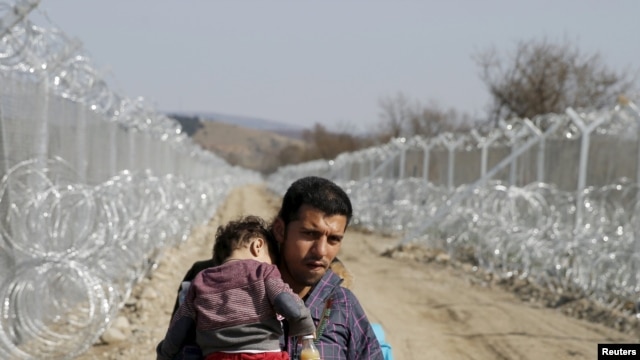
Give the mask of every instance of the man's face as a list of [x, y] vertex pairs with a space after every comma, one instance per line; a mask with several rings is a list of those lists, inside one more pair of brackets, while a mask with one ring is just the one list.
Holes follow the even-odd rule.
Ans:
[[303, 297], [310, 287], [316, 284], [325, 273], [339, 252], [347, 223], [345, 215], [336, 215], [328, 216], [323, 212], [309, 206], [303, 205], [299, 210], [297, 220], [290, 222], [285, 230], [283, 222], [279, 219], [279, 225], [274, 228], [276, 238], [280, 244], [282, 257], [281, 272], [283, 277], [293, 290]]

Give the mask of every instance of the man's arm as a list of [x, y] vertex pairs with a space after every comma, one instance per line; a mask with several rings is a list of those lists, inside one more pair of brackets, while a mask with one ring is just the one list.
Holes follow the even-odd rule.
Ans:
[[[338, 287], [332, 293], [329, 298], [320, 304], [316, 302], [312, 309], [313, 313], [319, 317], [315, 320], [320, 320], [318, 327], [318, 347], [323, 358], [327, 358], [347, 360], [384, 360], [381, 347], [362, 307], [356, 297], [349, 289]], [[288, 345], [290, 351], [295, 351], [295, 339], [292, 344]], [[326, 316], [326, 321], [321, 319]]]
[[192, 332], [195, 327], [195, 320], [185, 317], [184, 317], [173, 323], [168, 331], [164, 339], [156, 346], [156, 352], [157, 360], [172, 360], [182, 349], [188, 333]]
[[195, 325], [195, 310], [193, 304], [195, 297], [195, 292], [193, 288], [190, 288], [184, 301], [172, 317], [170, 324], [164, 339], [160, 342], [156, 348], [156, 352], [157, 360], [171, 360], [177, 355], [188, 341], [190, 336], [194, 337]]
[[384, 358], [380, 344], [370, 323], [361, 305], [353, 293], [347, 289], [342, 288], [338, 291], [344, 291], [350, 308], [348, 321], [350, 332], [350, 339], [347, 351], [349, 360], [384, 360]]
[[290, 288], [282, 279], [279, 270], [274, 265], [271, 271], [265, 280], [265, 289], [268, 297], [273, 306], [275, 311], [287, 319], [289, 326], [289, 336], [301, 336], [315, 333], [315, 326], [309, 310], [301, 299]]

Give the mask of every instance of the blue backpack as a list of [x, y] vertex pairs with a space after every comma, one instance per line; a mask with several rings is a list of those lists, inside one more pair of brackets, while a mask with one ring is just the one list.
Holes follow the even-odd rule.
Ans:
[[392, 349], [390, 345], [386, 342], [385, 338], [384, 331], [381, 325], [376, 323], [372, 323], [371, 325], [373, 329], [377, 339], [379, 342], [381, 346], [383, 355], [385, 360], [393, 360]]

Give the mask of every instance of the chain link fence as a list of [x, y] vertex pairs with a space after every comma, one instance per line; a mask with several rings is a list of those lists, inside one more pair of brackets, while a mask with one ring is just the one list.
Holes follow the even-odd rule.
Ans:
[[281, 168], [267, 179], [269, 188], [282, 195], [291, 182], [304, 175], [317, 175], [332, 178], [346, 189], [354, 203], [354, 222], [357, 226], [401, 236], [400, 245], [416, 243], [444, 250], [454, 259], [473, 262], [474, 266], [500, 276], [525, 278], [559, 293], [571, 293], [590, 298], [615, 310], [634, 316], [640, 312], [640, 226], [640, 206], [638, 190], [640, 183], [640, 110], [630, 101], [609, 110], [578, 112], [570, 108], [563, 114], [549, 114], [530, 119], [514, 119], [500, 122], [499, 126], [483, 133], [476, 130], [460, 134], [445, 133], [433, 138], [397, 138], [384, 145], [341, 155], [329, 161], [320, 160]]
[[218, 157], [196, 145], [173, 120], [155, 111], [141, 99], [130, 99], [113, 92], [102, 78], [79, 43], [56, 28], [44, 28], [31, 22], [27, 17], [39, 2], [32, 0], [22, 0], [15, 3], [0, 2], [0, 211], [0, 354], [3, 359], [70, 359], [83, 352], [98, 339], [129, 295], [133, 286], [153, 269], [164, 248], [184, 242], [193, 225], [208, 221], [231, 188], [248, 183], [263, 181], [259, 173], [231, 166]]

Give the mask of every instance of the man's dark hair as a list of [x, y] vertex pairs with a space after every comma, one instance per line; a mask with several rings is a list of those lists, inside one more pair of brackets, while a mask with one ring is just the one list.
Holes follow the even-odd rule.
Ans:
[[286, 227], [290, 222], [298, 219], [300, 208], [304, 205], [309, 206], [321, 211], [330, 216], [337, 215], [342, 215], [346, 217], [348, 225], [352, 217], [352, 205], [350, 199], [343, 189], [331, 181], [325, 178], [313, 176], [307, 176], [299, 179], [292, 183], [284, 195], [281, 208], [277, 216], [283, 220]]
[[253, 239], [258, 238], [264, 239], [268, 247], [268, 250], [274, 262], [277, 263], [278, 247], [277, 243], [267, 224], [261, 217], [249, 215], [230, 222], [225, 225], [219, 226], [216, 233], [213, 251], [213, 258], [216, 265], [220, 265], [230, 256], [232, 251], [241, 248], [250, 244]]

